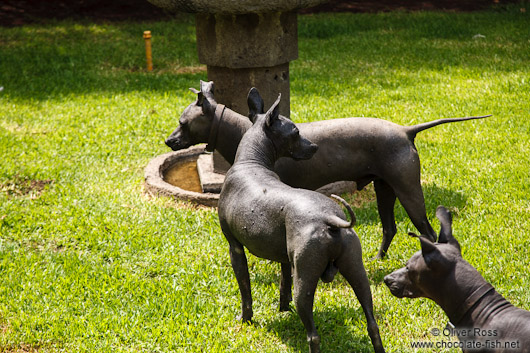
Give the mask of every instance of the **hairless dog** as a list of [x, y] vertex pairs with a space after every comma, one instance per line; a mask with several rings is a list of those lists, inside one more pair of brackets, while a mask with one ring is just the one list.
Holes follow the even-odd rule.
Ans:
[[[317, 150], [317, 146], [300, 135], [297, 127], [289, 119], [279, 116], [278, 110], [279, 98], [266, 114], [257, 114], [254, 125], [244, 136], [238, 148], [234, 163], [228, 172], [220, 194], [218, 211], [221, 228], [229, 244], [231, 262], [240, 290], [242, 302], [242, 321], [250, 321], [253, 315], [249, 273], [244, 247], [256, 256], [281, 263], [282, 275], [280, 286], [280, 310], [289, 310], [291, 280], [294, 284], [294, 300], [297, 311], [306, 329], [310, 352], [315, 353], [320, 351], [320, 338], [315, 326], [312, 309], [316, 287], [319, 279], [330, 282], [338, 270], [353, 287], [365, 314], [368, 332], [376, 352], [384, 352], [377, 324], [374, 317], [370, 285], [363, 265], [360, 241], [351, 227], [356, 218], [346, 201], [336, 197], [347, 206], [352, 221], [348, 222], [340, 206], [325, 195], [309, 190], [293, 188], [283, 183], [273, 169], [275, 161], [281, 156], [301, 160], [310, 158]], [[294, 273], [291, 279], [291, 265]]]
[[438, 207], [437, 216], [441, 224], [441, 228], [438, 244], [423, 236], [420, 236], [421, 250], [413, 255], [408, 261], [406, 267], [399, 269], [388, 275], [384, 279], [392, 294], [398, 297], [406, 297], [410, 298], [427, 297], [439, 304], [451, 321], [453, 328], [446, 329], [449, 335], [459, 337], [464, 352], [530, 352], [530, 312], [515, 307], [505, 299], [482, 277], [478, 271], [462, 258], [460, 245], [452, 234], [452, 221], [450, 213], [444, 207]]
[[[373, 181], [375, 189], [379, 214], [382, 223], [383, 237], [377, 258], [384, 257], [396, 232], [394, 206], [397, 196], [418, 231], [436, 241], [436, 235], [427, 218], [423, 193], [420, 183], [420, 161], [414, 142], [415, 135], [420, 132], [440, 124], [484, 118], [481, 116], [438, 120], [412, 126], [401, 126], [384, 120], [373, 118], [348, 118], [296, 124], [302, 134], [321, 147], [310, 160], [296, 161], [289, 158], [281, 158], [276, 163], [274, 169], [282, 181], [291, 186], [314, 190], [325, 185], [339, 181], [355, 181], [359, 190]], [[216, 149], [229, 163], [233, 163], [237, 148], [243, 135], [252, 125], [248, 118], [229, 109], [215, 101], [213, 82], [201, 82], [200, 91], [192, 89], [197, 95], [197, 100], [186, 108], [180, 118], [180, 124], [166, 140], [166, 144], [175, 151], [199, 143], [208, 143], [207, 150]], [[263, 113], [263, 101], [254, 87], [250, 92], [248, 98], [250, 117]]]

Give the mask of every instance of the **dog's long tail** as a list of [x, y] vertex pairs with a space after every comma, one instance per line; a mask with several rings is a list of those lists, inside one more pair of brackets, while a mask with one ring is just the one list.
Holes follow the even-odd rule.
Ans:
[[337, 217], [330, 219], [330, 225], [334, 226], [338, 228], [351, 228], [355, 225], [356, 221], [356, 218], [354, 213], [350, 205], [342, 198], [334, 194], [333, 194], [329, 196], [340, 202], [347, 210], [350, 216], [350, 222], [349, 222]]
[[454, 118], [448, 118], [440, 119], [432, 121], [411, 126], [404, 126], [405, 130], [410, 140], [414, 140], [417, 134], [422, 131], [433, 127], [439, 125], [449, 123], [464, 121], [477, 119], [481, 119], [492, 116], [491, 115], [477, 116], [468, 117]]

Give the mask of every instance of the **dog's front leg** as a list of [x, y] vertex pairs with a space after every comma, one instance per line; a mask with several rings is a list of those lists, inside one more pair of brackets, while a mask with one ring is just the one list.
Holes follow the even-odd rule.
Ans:
[[289, 305], [292, 299], [291, 289], [292, 285], [291, 264], [289, 263], [281, 263], [281, 269], [280, 292], [280, 311], [290, 311], [290, 307]]
[[237, 318], [244, 322], [250, 322], [253, 316], [252, 303], [252, 299], [249, 274], [247, 260], [243, 246], [239, 242], [235, 241], [230, 242], [230, 256], [231, 262], [239, 287], [242, 303], [242, 307], [241, 316]]

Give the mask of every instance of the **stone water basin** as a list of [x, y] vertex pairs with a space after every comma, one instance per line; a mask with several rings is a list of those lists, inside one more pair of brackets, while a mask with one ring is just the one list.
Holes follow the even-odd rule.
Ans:
[[189, 191], [202, 193], [203, 191], [200, 183], [200, 179], [198, 175], [197, 164], [197, 159], [192, 159], [188, 161], [185, 160], [172, 166], [164, 173], [163, 177], [165, 181], [172, 185], [177, 186], [184, 189]]
[[190, 201], [194, 203], [206, 206], [216, 207], [218, 202], [219, 197], [219, 193], [202, 192], [202, 189], [197, 168], [197, 161], [201, 155], [205, 154], [205, 146], [201, 145], [178, 151], [166, 153], [156, 157], [149, 162], [144, 172], [146, 192], [154, 196], [167, 196], [186, 201]]
[[[212, 170], [205, 170], [208, 175], [216, 180], [211, 185], [217, 185], [212, 189], [217, 189], [217, 192], [202, 192], [205, 187], [204, 179], [202, 185], [199, 174], [204, 175], [205, 166], [199, 167], [203, 170], [200, 174], [197, 167], [199, 158], [205, 157], [205, 146], [201, 145], [174, 152], [170, 152], [156, 157], [149, 163], [145, 169], [145, 188], [148, 193], [154, 196], [167, 196], [186, 201], [188, 201], [198, 204], [213, 207], [217, 207], [219, 196], [219, 192], [224, 176], [213, 172], [213, 166], [211, 166]], [[348, 193], [352, 193], [356, 191], [356, 186], [355, 182], [347, 181], [340, 181], [320, 187], [317, 191], [326, 195]]]

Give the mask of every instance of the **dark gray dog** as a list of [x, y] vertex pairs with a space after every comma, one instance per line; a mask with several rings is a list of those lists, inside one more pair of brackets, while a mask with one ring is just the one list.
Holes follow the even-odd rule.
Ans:
[[[311, 353], [319, 352], [320, 339], [315, 326], [312, 309], [316, 287], [320, 277], [328, 283], [339, 270], [355, 291], [366, 316], [368, 332], [376, 352], [384, 352], [377, 324], [374, 318], [370, 285], [363, 265], [360, 241], [351, 227], [354, 221], [353, 211], [347, 206], [353, 221], [348, 222], [340, 206], [325, 195], [309, 190], [292, 188], [282, 182], [273, 170], [274, 162], [282, 156], [300, 160], [309, 158], [317, 151], [317, 146], [301, 136], [296, 126], [288, 119], [278, 115], [279, 98], [267, 113], [256, 117], [254, 125], [246, 133], [240, 143], [233, 166], [229, 169], [221, 191], [218, 209], [221, 228], [229, 244], [231, 263], [238, 282], [242, 300], [242, 321], [250, 321], [253, 315], [249, 274], [244, 247], [256, 256], [282, 263], [282, 276], [280, 287], [280, 310], [289, 310], [291, 283], [291, 265], [294, 273], [294, 301], [299, 315], [306, 329]], [[345, 201], [337, 197], [346, 205]]]
[[[277, 161], [274, 170], [287, 185], [313, 190], [336, 181], [356, 181], [359, 191], [373, 180], [377, 199], [378, 209], [383, 229], [383, 238], [377, 258], [384, 257], [396, 232], [394, 205], [397, 196], [415, 226], [421, 234], [425, 234], [435, 241], [436, 234], [427, 220], [423, 193], [420, 183], [420, 163], [414, 140], [417, 133], [440, 124], [479, 118], [484, 117], [466, 117], [468, 118], [443, 119], [408, 127], [404, 127], [387, 121], [373, 118], [349, 118], [297, 124], [301, 134], [321, 147], [311, 160], [295, 161], [289, 158], [283, 158]], [[252, 125], [248, 118], [233, 111], [216, 102], [213, 96], [214, 88], [213, 82], [201, 82], [201, 91], [191, 90], [197, 94], [197, 100], [186, 108], [180, 118], [180, 126], [166, 139], [166, 144], [174, 150], [179, 150], [200, 143], [208, 142], [207, 150], [217, 149], [226, 160], [232, 164], [240, 141], [243, 135]], [[248, 100], [251, 117], [263, 113], [263, 101], [256, 89], [252, 89]]]
[[439, 206], [436, 214], [441, 224], [441, 229], [438, 243], [434, 243], [424, 236], [420, 236], [421, 250], [410, 258], [405, 268], [399, 269], [388, 275], [384, 279], [392, 294], [400, 298], [405, 297], [412, 298], [427, 297], [439, 304], [451, 321], [453, 328], [448, 328], [443, 332], [459, 337], [463, 352], [530, 352], [530, 312], [515, 307], [505, 299], [466, 261], [462, 257], [459, 242], [452, 236], [452, 221], [450, 213], [444, 208]]

